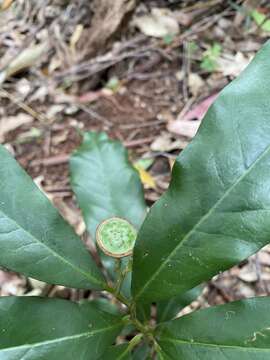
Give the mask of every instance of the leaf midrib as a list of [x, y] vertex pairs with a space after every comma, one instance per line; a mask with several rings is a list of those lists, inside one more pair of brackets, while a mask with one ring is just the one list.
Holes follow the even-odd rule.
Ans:
[[[34, 240], [34, 242], [41, 244], [44, 247], [55, 257], [59, 259], [64, 263], [68, 265], [72, 268], [77, 272], [81, 274], [85, 277], [87, 278], [94, 283], [99, 285], [103, 285], [101, 281], [99, 281], [95, 278], [89, 273], [85, 272], [81, 269], [70, 262], [62, 256], [56, 252], [45, 243], [41, 241], [19, 224], [13, 219], [11, 217], [1, 210], [0, 209], [0, 213], [4, 214], [4, 216], [14, 223], [16, 227], [20, 229], [27, 234], [30, 238]], [[1, 239], [1, 235], [0, 233], [0, 237]]]
[[[105, 141], [103, 140], [99, 141], [95, 139], [91, 139], [90, 142], [93, 142], [95, 146], [85, 150], [85, 149], [78, 150], [78, 152], [72, 156], [76, 159], [76, 157], [81, 158], [87, 163], [89, 159], [88, 159], [86, 155], [84, 160], [83, 153], [85, 151], [87, 155], [88, 150], [91, 153], [96, 151], [98, 159], [99, 159], [100, 170], [103, 176], [103, 178], [105, 185], [107, 196], [108, 197], [111, 208], [109, 211], [116, 214], [119, 212], [118, 206], [115, 206], [113, 199], [114, 197], [112, 196], [110, 182], [110, 178], [108, 182], [107, 176], [108, 170], [106, 173], [103, 162], [104, 160], [102, 153], [101, 146], [105, 144], [108, 139]], [[78, 187], [85, 188], [85, 186], [80, 184], [78, 181], [77, 185]], [[89, 212], [88, 208], [86, 212], [83, 208], [83, 213]], [[104, 209], [109, 210], [105, 206]], [[89, 218], [85, 215], [85, 219]], [[88, 140], [84, 142], [88, 142], [90, 140]], [[100, 207], [99, 204], [98, 207]]]
[[6, 352], [16, 350], [40, 347], [40, 346], [44, 346], [58, 343], [59, 342], [73, 340], [79, 339], [85, 337], [91, 337], [100, 333], [108, 331], [118, 327], [119, 325], [120, 324], [115, 324], [112, 326], [108, 327], [82, 333], [74, 335], [67, 336], [51, 340], [44, 341], [35, 343], [16, 346], [6, 348], [2, 349], [0, 347], [0, 355], [2, 351], [3, 352]]
[[119, 354], [115, 360], [121, 360], [125, 358], [130, 352], [130, 348], [128, 346], [127, 349], [121, 354]]
[[[122, 210], [118, 207], [118, 203], [115, 203], [115, 196], [112, 195], [113, 188], [111, 185], [111, 178], [107, 177], [108, 171], [107, 172], [104, 166], [104, 161], [106, 161], [106, 157], [102, 157], [102, 147], [105, 143], [106, 146], [106, 142], [109, 143], [112, 148], [113, 148], [113, 143], [108, 139], [105, 141], [103, 140], [98, 143], [95, 138], [96, 143], [95, 143], [97, 151], [101, 166], [101, 170], [103, 174], [103, 178], [105, 179], [107, 193], [109, 198], [110, 206], [111, 204], [111, 209], [115, 216], [119, 214], [122, 214]], [[126, 167], [126, 163], [124, 167], [125, 169]], [[117, 147], [119, 148], [119, 143]]]
[[236, 350], [245, 351], [249, 350], [254, 351], [270, 352], [270, 349], [268, 348], [264, 348], [246, 347], [238, 345], [231, 345], [219, 344], [215, 344], [205, 343], [197, 341], [188, 341], [179, 339], [169, 338], [160, 338], [160, 341], [162, 341], [174, 343], [191, 346], [198, 346], [205, 347], [220, 348]]
[[211, 216], [214, 211], [219, 205], [242, 180], [250, 173], [253, 169], [268, 153], [270, 149], [270, 144], [266, 148], [258, 157], [253, 163], [235, 182], [235, 183], [230, 186], [221, 197], [207, 212], [180, 241], [178, 245], [173, 249], [167, 257], [165, 261], [163, 261], [161, 265], [153, 274], [150, 278], [141, 289], [135, 296], [136, 301], [153, 280], [154, 281], [161, 271], [168, 263], [175, 254], [185, 243], [201, 224]]

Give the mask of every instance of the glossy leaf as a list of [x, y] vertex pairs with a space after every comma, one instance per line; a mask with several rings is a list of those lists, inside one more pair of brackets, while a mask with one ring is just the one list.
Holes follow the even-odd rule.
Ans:
[[0, 249], [0, 265], [10, 269], [52, 284], [59, 284], [79, 288], [92, 288], [99, 289], [103, 287], [103, 277], [82, 243], [73, 230], [64, 220], [46, 197], [3, 146], [0, 146]]
[[151, 349], [148, 344], [144, 343], [143, 343], [137, 347], [132, 354], [132, 359], [135, 360], [146, 360], [150, 357], [147, 356], [150, 354]]
[[[90, 301], [91, 306], [94, 307], [98, 310], [109, 313], [115, 315], [120, 315], [119, 308], [117, 305], [114, 301], [114, 300], [111, 301], [105, 298], [100, 297]], [[86, 300], [87, 302], [89, 301], [87, 300]]]
[[157, 356], [158, 354], [158, 360], [173, 360], [165, 354], [162, 350], [159, 350]]
[[142, 186], [137, 172], [129, 162], [126, 150], [120, 142], [112, 140], [104, 133], [88, 132], [84, 134], [83, 142], [79, 149], [74, 153], [70, 160], [71, 180], [72, 187], [75, 193], [79, 205], [82, 210], [89, 234], [95, 239], [95, 232], [98, 225], [105, 219], [115, 216], [122, 217], [130, 221], [135, 227], [139, 228], [144, 218], [146, 210]]
[[[105, 133], [88, 132], [84, 134], [83, 143], [70, 159], [71, 184], [82, 212], [88, 231], [94, 240], [97, 226], [104, 220], [114, 216], [125, 218], [138, 229], [140, 226], [146, 214], [146, 206], [144, 198], [143, 188], [138, 173], [129, 162], [127, 151], [120, 142], [109, 139]], [[102, 262], [113, 280], [115, 277], [115, 260], [107, 256], [100, 252]], [[130, 287], [131, 277], [129, 273], [123, 283], [122, 291], [128, 298], [130, 295]], [[122, 260], [122, 269], [124, 269], [128, 262], [128, 258]]]
[[164, 359], [177, 360], [240, 360], [268, 360], [270, 357], [270, 316], [269, 312], [270, 300], [269, 296], [264, 298], [255, 298], [218, 306], [195, 312], [172, 321], [160, 326], [159, 343], [161, 350], [165, 355]]
[[174, 165], [171, 184], [168, 190], [152, 208], [139, 232], [134, 251], [133, 274], [133, 294], [137, 301], [149, 302], [167, 298], [185, 292], [218, 273], [227, 269], [251, 255], [269, 242], [270, 238], [270, 179], [269, 175], [270, 157], [270, 97], [269, 93], [270, 83], [270, 42], [267, 43], [244, 72], [223, 90], [208, 111], [198, 132], [191, 144], [180, 154]]
[[122, 325], [120, 318], [110, 314], [101, 312], [87, 303], [80, 305], [65, 300], [24, 297], [5, 297], [0, 299], [0, 330], [1, 334], [0, 349], [0, 360], [57, 360], [61, 359], [72, 360], [78, 358], [81, 360], [93, 360], [98, 359], [101, 355], [114, 341], [116, 337], [121, 330]]
[[185, 293], [175, 297], [173, 297], [169, 300], [165, 300], [157, 303], [157, 321], [158, 323], [167, 321], [172, 319], [184, 308], [189, 305], [198, 298], [202, 291], [203, 286], [199, 286], [195, 288], [190, 290]]
[[106, 352], [103, 354], [102, 355], [99, 360], [131, 360], [131, 356], [130, 352], [128, 348], [128, 344], [120, 344], [122, 345], [113, 346], [108, 348]]

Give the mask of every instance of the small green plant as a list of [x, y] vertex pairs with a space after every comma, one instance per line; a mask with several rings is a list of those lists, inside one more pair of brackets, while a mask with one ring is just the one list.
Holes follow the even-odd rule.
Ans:
[[218, 65], [217, 61], [219, 58], [221, 54], [222, 50], [222, 46], [219, 43], [215, 43], [207, 49], [203, 54], [203, 57], [200, 65], [201, 69], [205, 70], [209, 72], [213, 72], [213, 71], [217, 70]]
[[105, 88], [111, 90], [111, 91], [116, 93], [119, 89], [121, 84], [120, 83], [119, 79], [118, 78], [114, 76], [115, 77], [110, 78], [107, 83], [106, 82]]
[[255, 22], [263, 31], [270, 32], [270, 21], [266, 15], [256, 10], [253, 10], [250, 14], [250, 15]]
[[110, 140], [105, 133], [86, 132], [81, 147], [72, 155], [70, 162], [71, 184], [85, 221], [87, 229], [93, 240], [97, 237], [99, 258], [98, 265], [71, 228], [4, 147], [0, 147], [0, 264], [6, 268], [49, 283], [102, 292], [102, 299], [77, 303], [65, 300], [35, 297], [0, 297], [0, 360], [72, 360], [78, 358], [82, 360], [114, 359], [205, 360], [268, 360], [270, 356], [270, 297], [248, 299], [198, 311], [176, 318], [179, 311], [197, 297], [201, 290], [200, 284], [245, 259], [270, 241], [270, 103], [269, 99], [270, 77], [270, 45], [268, 41], [242, 75], [225, 88], [209, 110], [198, 133], [192, 142], [175, 161], [170, 187], [147, 213], [142, 186], [137, 172], [129, 162], [126, 150], [119, 142]]

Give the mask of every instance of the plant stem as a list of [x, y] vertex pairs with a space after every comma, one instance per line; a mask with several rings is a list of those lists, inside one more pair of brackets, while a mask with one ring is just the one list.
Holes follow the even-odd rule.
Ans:
[[143, 334], [138, 334], [130, 340], [127, 350], [129, 352], [136, 346], [138, 345], [143, 337]]
[[115, 271], [119, 276], [116, 283], [116, 287], [112, 287], [108, 285], [106, 286], [105, 290], [114, 295], [117, 300], [128, 307], [129, 314], [124, 320], [133, 325], [140, 333], [132, 339], [128, 348], [130, 352], [130, 346], [132, 350], [132, 348], [138, 344], [144, 335], [148, 342], [155, 345], [155, 340], [153, 334], [153, 329], [149, 326], [142, 323], [137, 319], [136, 312], [136, 304], [128, 299], [123, 295], [121, 293], [121, 287], [123, 282], [126, 275], [130, 270], [131, 266], [131, 261], [129, 261], [126, 267], [121, 271], [121, 260], [117, 260], [115, 267]]
[[121, 294], [120, 293], [116, 294], [116, 289], [111, 287], [108, 284], [105, 289], [103, 289], [115, 296], [117, 300], [125, 305], [126, 305], [129, 309], [131, 305], [130, 301]]
[[159, 355], [160, 359], [163, 360], [164, 358], [162, 352], [161, 354], [161, 349], [157, 342], [155, 340], [154, 343], [154, 348], [153, 346], [154, 353], [152, 355], [153, 358], [155, 355], [155, 353]]
[[140, 333], [135, 336], [131, 341], [129, 347], [128, 346], [129, 351], [139, 343], [142, 337], [145, 337], [146, 341], [150, 344], [148, 345], [153, 345], [153, 352], [157, 351], [158, 345], [155, 340], [153, 330], [150, 326], [142, 324], [137, 318], [136, 315], [136, 304], [130, 301], [124, 297], [121, 293], [117, 293], [117, 289], [107, 286], [106, 290], [117, 298], [117, 300], [126, 305], [128, 309], [129, 313], [123, 320], [124, 320], [126, 324], [130, 324], [134, 326]]
[[116, 268], [119, 275], [116, 284], [116, 289], [115, 293], [118, 295], [120, 293], [123, 282], [126, 276], [131, 270], [131, 268], [132, 260], [129, 260], [127, 264], [123, 270], [121, 268], [121, 260], [120, 258], [118, 267]]
[[115, 260], [115, 273], [116, 273], [118, 278], [120, 277], [121, 273], [121, 257], [120, 259], [118, 258], [116, 259]]
[[120, 302], [121, 302], [129, 308], [130, 308], [131, 304], [127, 298], [126, 298], [121, 294], [120, 293], [116, 294], [115, 293], [114, 291], [113, 293]]

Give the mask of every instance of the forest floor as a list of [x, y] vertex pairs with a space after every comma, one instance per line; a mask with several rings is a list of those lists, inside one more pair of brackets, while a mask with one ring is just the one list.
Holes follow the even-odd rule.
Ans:
[[[172, 165], [176, 156], [193, 138], [205, 112], [217, 94], [245, 68], [261, 45], [270, 37], [270, 5], [268, 1], [230, 1], [210, 0], [204, 1], [150, 0], [146, 1], [102, 0], [44, 1], [0, 0], [0, 142], [7, 147], [81, 236], [85, 228], [69, 185], [68, 161], [70, 155], [80, 143], [82, 131], [104, 131], [125, 144], [133, 161], [146, 158], [152, 160], [149, 167], [141, 174], [148, 206], [155, 202], [168, 187]], [[196, 308], [253, 296], [270, 294], [270, 251], [267, 247], [243, 263], [216, 277], [206, 285], [203, 296], [192, 306]], [[79, 291], [56, 286], [49, 287], [37, 281], [12, 273], [0, 271], [0, 295], [45, 294], [67, 298], [77, 299], [84, 295]]]

